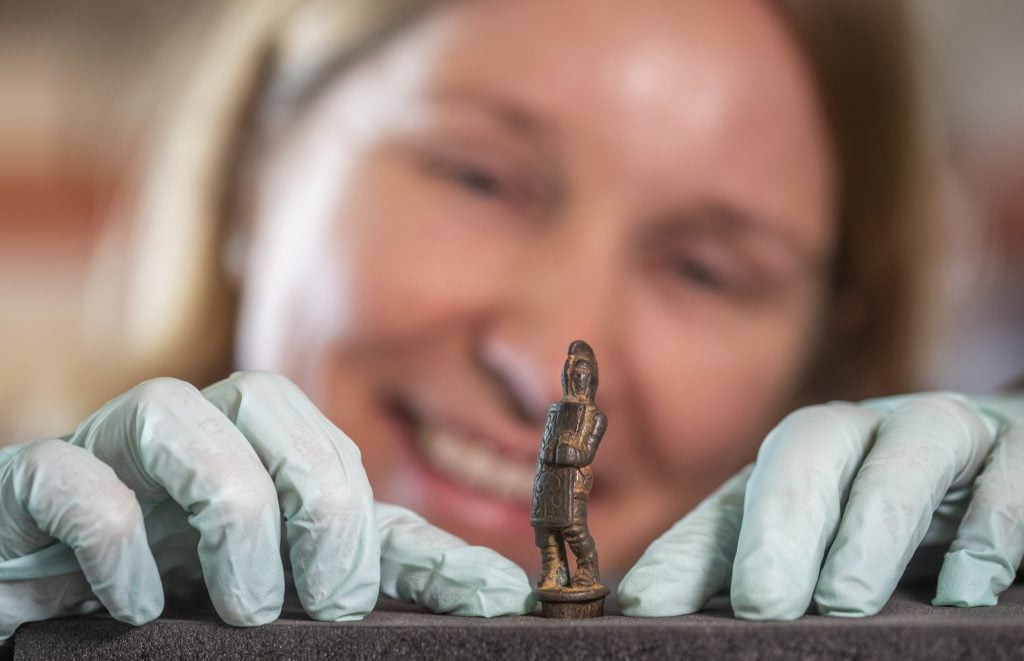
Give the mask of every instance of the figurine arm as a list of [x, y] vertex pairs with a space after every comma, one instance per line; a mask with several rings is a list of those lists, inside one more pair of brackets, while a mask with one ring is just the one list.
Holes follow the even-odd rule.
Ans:
[[599, 410], [595, 413], [594, 420], [594, 424], [590, 434], [586, 439], [585, 448], [586, 459], [583, 465], [590, 464], [594, 459], [599, 445], [607, 428], [607, 417]]
[[593, 461], [599, 444], [607, 426], [606, 416], [598, 410], [594, 415], [592, 429], [585, 439], [582, 450], [569, 444], [559, 444], [555, 451], [555, 460], [557, 464], [566, 465], [580, 468], [588, 465]]

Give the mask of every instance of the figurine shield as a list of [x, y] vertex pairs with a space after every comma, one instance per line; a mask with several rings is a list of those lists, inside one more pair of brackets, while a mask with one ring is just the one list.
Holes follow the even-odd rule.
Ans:
[[554, 442], [558, 444], [570, 444], [578, 447], [580, 440], [580, 431], [583, 425], [587, 408], [585, 404], [573, 402], [562, 402], [552, 407], [549, 413], [549, 422], [555, 434]]
[[555, 449], [562, 444], [578, 446], [580, 430], [584, 422], [587, 406], [573, 402], [561, 402], [552, 406], [549, 411], [541, 446], [539, 463], [535, 478], [531, 516], [531, 523], [536, 527], [552, 529], [563, 529], [572, 526], [574, 477], [577, 471], [575, 467], [554, 464]]
[[572, 467], [545, 465], [537, 473], [535, 478], [531, 518], [531, 524], [535, 527], [555, 529], [569, 528], [572, 524], [572, 516], [573, 480], [576, 469]]

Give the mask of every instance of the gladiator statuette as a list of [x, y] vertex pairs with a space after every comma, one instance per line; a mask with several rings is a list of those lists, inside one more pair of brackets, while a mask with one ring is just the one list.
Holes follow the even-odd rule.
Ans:
[[[607, 425], [607, 419], [595, 404], [598, 376], [597, 363], [592, 349], [585, 341], [577, 340], [570, 345], [562, 376], [563, 398], [549, 409], [540, 447], [533, 490], [531, 521], [542, 559], [542, 573], [538, 583], [538, 594], [544, 618], [582, 618], [603, 616], [603, 602], [610, 589], [600, 583], [597, 549], [587, 526], [587, 503], [593, 480], [591, 465]], [[570, 576], [565, 546], [575, 555], [575, 572]]]

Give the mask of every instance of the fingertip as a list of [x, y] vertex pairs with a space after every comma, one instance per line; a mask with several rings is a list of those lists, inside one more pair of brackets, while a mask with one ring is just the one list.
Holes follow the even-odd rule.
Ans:
[[315, 511], [331, 511], [331, 524], [315, 528], [306, 522], [320, 518], [312, 515], [293, 518], [287, 523], [294, 579], [303, 608], [313, 619], [336, 622], [360, 620], [373, 610], [380, 594], [381, 566], [380, 536], [371, 494], [365, 493], [339, 499]]
[[831, 617], [850, 618], [858, 618], [869, 617], [877, 614], [882, 608], [866, 608], [856, 605], [846, 605], [840, 604], [830, 605], [826, 605], [816, 602], [816, 609], [819, 615]]
[[840, 576], [826, 569], [814, 594], [814, 601], [818, 614], [835, 617], [859, 618], [875, 615], [883, 608], [895, 587], [895, 582], [892, 589], [881, 590], [864, 579], [850, 574]]
[[1014, 581], [1015, 572], [1000, 558], [968, 549], [961, 549], [947, 553], [938, 577], [936, 595], [931, 604], [937, 606], [974, 607], [981, 606], [995, 606], [998, 602], [998, 595]]
[[279, 546], [270, 552], [269, 547], [254, 540], [245, 556], [234, 549], [227, 553], [210, 553], [210, 549], [204, 549], [202, 545], [210, 542], [204, 537], [200, 547], [200, 557], [203, 567], [203, 573], [211, 601], [220, 618], [230, 625], [244, 627], [266, 624], [275, 620], [279, 617], [284, 601], [284, 573], [279, 554]]
[[536, 600], [528, 577], [523, 569], [492, 549], [479, 546], [464, 546], [445, 550], [440, 554], [429, 581], [439, 589], [425, 589], [422, 594], [430, 603], [431, 610], [462, 616], [487, 618], [508, 615], [521, 615], [533, 610]]
[[483, 594], [474, 608], [464, 613], [452, 613], [458, 615], [488, 618], [496, 617], [524, 615], [533, 611], [537, 602], [536, 597], [528, 586], [524, 589], [498, 593]]
[[793, 620], [805, 615], [810, 605], [817, 572], [807, 573], [804, 563], [793, 563], [789, 554], [764, 548], [755, 550], [737, 558], [730, 587], [731, 604], [736, 617], [749, 620]]
[[532, 611], [537, 604], [537, 597], [526, 573], [523, 569], [494, 550], [483, 546], [466, 546], [467, 552], [479, 556], [475, 562], [481, 567], [494, 567], [494, 571], [484, 574], [484, 579], [471, 602], [462, 614], [474, 617], [498, 617], [504, 615], [523, 615]]
[[106, 609], [114, 619], [137, 626], [147, 623], [156, 619], [162, 614], [165, 605], [164, 594], [162, 589], [155, 592], [150, 591], [141, 598], [126, 606]]
[[305, 581], [299, 588], [299, 595], [303, 608], [310, 617], [316, 620], [331, 622], [356, 621], [361, 620], [373, 610], [379, 597], [379, 572], [365, 573], [355, 581], [351, 580], [322, 589], [318, 595], [311, 581]]
[[665, 580], [665, 568], [659, 563], [637, 564], [630, 570], [619, 584], [617, 596], [621, 611], [624, 615], [636, 617], [665, 617], [695, 613], [703, 606], [703, 600], [699, 603], [692, 599], [687, 600], [685, 596], [687, 592], [675, 582]]
[[88, 502], [91, 510], [87, 516], [67, 516], [80, 520], [64, 537], [72, 544], [75, 556], [95, 596], [115, 619], [134, 625], [140, 625], [155, 619], [163, 612], [165, 600], [162, 582], [156, 562], [149, 545], [141, 509], [132, 492], [118, 481], [107, 486], [101, 494], [93, 494]]
[[468, 591], [458, 605], [448, 612], [455, 615], [488, 618], [502, 616], [522, 615], [533, 611], [536, 604], [536, 597], [525, 572], [516, 565], [515, 571], [504, 570], [496, 572], [476, 590]]
[[646, 566], [637, 565], [630, 569], [619, 583], [616, 594], [622, 614], [632, 616], [646, 616], [645, 609], [646, 605], [643, 598], [648, 589], [654, 588], [659, 584], [649, 579], [650, 575]]
[[809, 602], [798, 602], [793, 599], [791, 592], [782, 586], [765, 584], [753, 590], [734, 585], [731, 592], [731, 604], [735, 617], [746, 620], [769, 621], [788, 621], [798, 619], [807, 613]]
[[276, 604], [248, 604], [238, 600], [229, 604], [223, 601], [213, 604], [219, 617], [227, 624], [238, 627], [251, 627], [271, 623], [279, 618], [283, 604], [283, 600]]

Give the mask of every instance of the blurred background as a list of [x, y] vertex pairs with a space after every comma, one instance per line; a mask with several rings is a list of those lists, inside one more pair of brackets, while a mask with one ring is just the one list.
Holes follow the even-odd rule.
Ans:
[[[119, 202], [132, 194], [148, 134], [175, 94], [188, 61], [188, 35], [201, 35], [207, 1], [187, 0], [165, 3], [119, 0], [0, 0], [0, 391], [0, 444], [71, 431], [83, 415], [110, 396], [103, 358], [92, 354], [91, 336], [104, 328], [90, 303], [97, 255], [116, 256], [106, 232]], [[930, 302], [918, 362], [923, 386], [973, 391], [997, 389], [1024, 374], [1024, 142], [1024, 3], [1017, 0], [916, 0], [910, 3], [920, 30], [919, 48], [930, 114], [926, 121], [940, 148], [935, 152], [940, 175], [935, 229], [942, 234], [941, 293]]]

